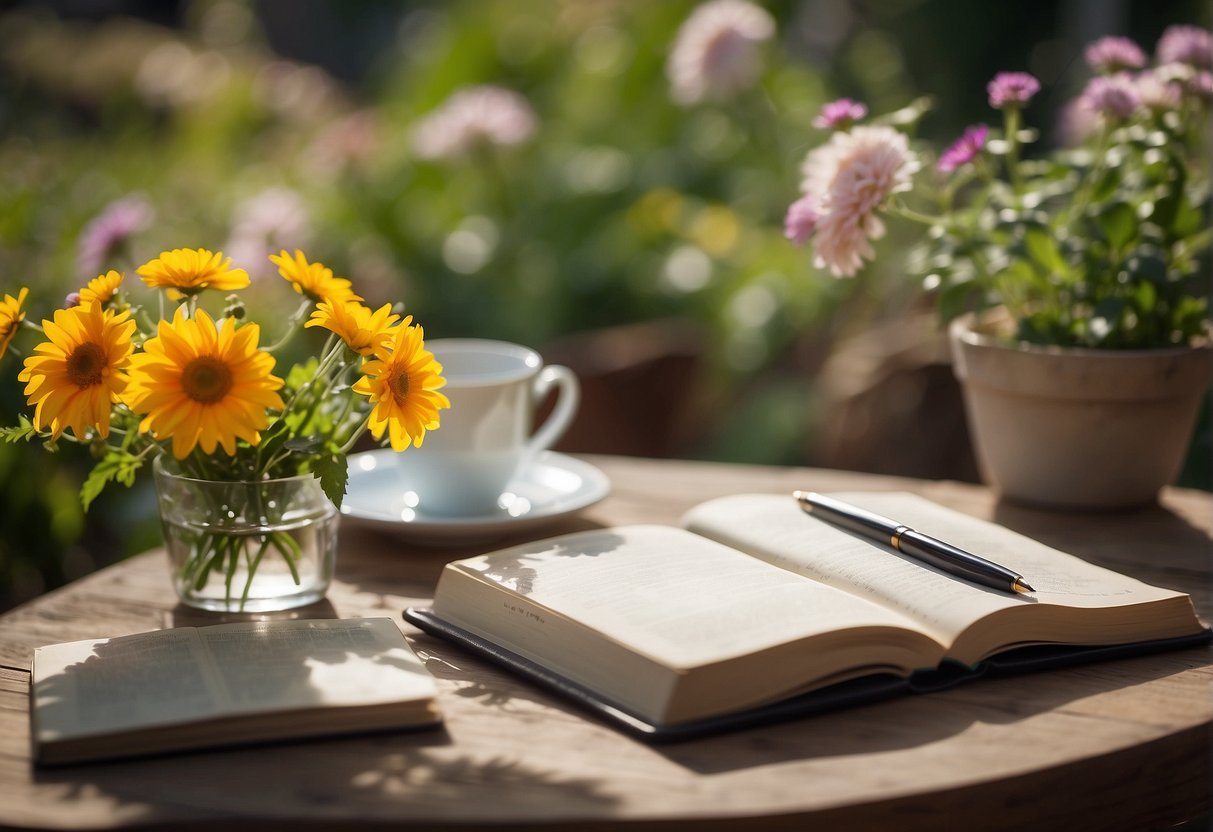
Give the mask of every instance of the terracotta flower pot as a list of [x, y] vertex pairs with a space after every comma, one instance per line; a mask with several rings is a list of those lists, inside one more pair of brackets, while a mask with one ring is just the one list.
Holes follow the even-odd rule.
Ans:
[[1188, 348], [1132, 351], [1048, 348], [1025, 344], [1006, 345], [970, 317], [954, 320], [949, 331], [955, 372], [962, 385], [968, 419], [982, 475], [1006, 499], [1060, 509], [1114, 509], [1150, 503], [1178, 473], [1188, 447], [1199, 406], [1213, 374], [1213, 350], [1208, 345]]

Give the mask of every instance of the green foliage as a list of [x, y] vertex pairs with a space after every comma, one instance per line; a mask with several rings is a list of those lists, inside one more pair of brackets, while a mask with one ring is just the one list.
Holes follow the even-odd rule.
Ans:
[[87, 511], [92, 502], [99, 496], [106, 484], [115, 481], [128, 487], [134, 484], [136, 474], [143, 464], [144, 458], [127, 452], [119, 448], [108, 448], [103, 457], [93, 466], [80, 491], [81, 506]]
[[23, 414], [18, 414], [18, 425], [13, 427], [0, 427], [0, 438], [9, 444], [23, 441], [28, 442], [37, 436], [38, 432], [29, 419]]
[[317, 457], [313, 465], [314, 473], [319, 480], [322, 488], [334, 505], [340, 508], [346, 491], [348, 478], [348, 468], [345, 455], [339, 452], [331, 452]]

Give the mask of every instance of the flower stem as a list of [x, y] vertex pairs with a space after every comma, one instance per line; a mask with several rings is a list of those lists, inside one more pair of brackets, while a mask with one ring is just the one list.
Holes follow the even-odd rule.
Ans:
[[1006, 163], [1008, 175], [1013, 187], [1013, 191], [1017, 199], [1022, 196], [1023, 184], [1019, 163], [1019, 142], [1020, 108], [1016, 105], [1007, 105], [1004, 111], [1004, 127], [1007, 150]]
[[274, 353], [283, 347], [292, 340], [297, 333], [302, 329], [299, 325], [303, 318], [305, 313], [311, 308], [312, 304], [311, 299], [305, 299], [288, 321], [287, 329], [281, 338], [275, 343], [264, 348], [266, 352]]

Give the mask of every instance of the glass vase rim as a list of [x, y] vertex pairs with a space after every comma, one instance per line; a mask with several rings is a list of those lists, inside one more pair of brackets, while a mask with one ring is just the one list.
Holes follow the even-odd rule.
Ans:
[[163, 454], [158, 454], [153, 461], [153, 471], [155, 475], [167, 477], [184, 482], [210, 485], [255, 486], [259, 487], [277, 484], [287, 484], [308, 479], [315, 479], [314, 473], [310, 472], [302, 473], [286, 477], [278, 477], [255, 480], [245, 479], [211, 479], [195, 477], [177, 473], [167, 469], [163, 461]]

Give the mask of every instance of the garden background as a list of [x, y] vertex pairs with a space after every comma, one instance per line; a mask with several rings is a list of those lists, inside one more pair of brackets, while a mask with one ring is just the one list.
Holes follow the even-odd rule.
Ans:
[[[69, 293], [110, 267], [128, 272], [166, 248], [220, 248], [253, 276], [248, 305], [286, 315], [295, 304], [265, 255], [298, 246], [353, 281], [372, 306], [401, 298], [430, 337], [479, 336], [521, 341], [578, 370], [587, 389], [582, 417], [561, 446], [562, 450], [842, 467], [927, 477], [977, 477], [943, 340], [911, 270], [916, 229], [894, 227], [859, 280], [835, 280], [783, 237], [783, 211], [796, 198], [803, 155], [828, 135], [811, 124], [823, 104], [843, 95], [865, 102], [872, 113], [904, 112], [918, 136], [941, 147], [974, 122], [992, 122], [984, 85], [999, 70], [1028, 70], [1045, 85], [1027, 117], [1044, 128], [1039, 151], [1060, 140], [1048, 131], [1087, 77], [1081, 48], [1103, 34], [1126, 34], [1148, 49], [1170, 23], [1210, 24], [1207, 2], [1082, 0], [975, 3], [970, 0], [783, 0], [761, 4], [777, 23], [754, 88], [732, 99], [680, 105], [671, 94], [666, 61], [679, 27], [697, 5], [686, 0], [471, 0], [467, 2], [65, 0], [9, 4], [0, 16], [0, 295], [28, 286], [31, 318], [49, 317]], [[57, 454], [21, 443], [0, 445], [0, 610], [160, 540], [150, 477], [104, 492], [85, 516], [77, 494], [89, 466], [88, 449], [64, 444]], [[417, 126], [453, 93], [472, 84], [496, 84], [522, 94], [535, 113], [535, 132], [526, 142], [453, 160], [423, 157], [411, 139]], [[0, 358], [0, 423], [12, 425], [23, 410], [18, 357]], [[1198, 428], [1182, 484], [1211, 487], [1208, 413]], [[137, 232], [101, 263], [94, 249], [101, 222], [122, 213]]]

